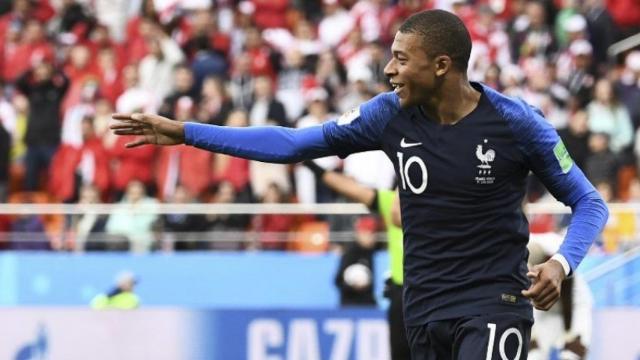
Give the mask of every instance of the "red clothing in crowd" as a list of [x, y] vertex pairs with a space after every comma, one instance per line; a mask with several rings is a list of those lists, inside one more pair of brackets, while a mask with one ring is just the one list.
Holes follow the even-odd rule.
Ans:
[[143, 57], [147, 55], [149, 51], [146, 40], [139, 31], [143, 18], [139, 16], [137, 16], [128, 21], [126, 29], [126, 38], [127, 60], [127, 64], [138, 63]]
[[40, 60], [50, 61], [54, 59], [54, 49], [52, 45], [45, 41], [35, 43], [20, 43], [16, 44], [8, 43], [4, 43], [2, 54], [2, 71], [1, 76], [5, 81], [12, 82], [19, 76], [26, 71], [31, 68], [33, 62]]
[[254, 16], [255, 23], [260, 29], [273, 28], [287, 28], [287, 11], [289, 7], [289, 0], [251, 0], [255, 7]]
[[271, 60], [272, 50], [267, 46], [262, 46], [258, 48], [250, 49], [247, 51], [251, 59], [251, 74], [254, 76], [267, 76], [273, 79], [277, 77]]
[[68, 78], [70, 83], [64, 100], [61, 107], [62, 114], [66, 113], [67, 110], [80, 102], [82, 89], [86, 82], [91, 81], [99, 82], [100, 77], [96, 62], [91, 59], [87, 66], [83, 68], [79, 68], [75, 67], [70, 64], [64, 67], [64, 73]]
[[618, 26], [625, 27], [640, 27], [640, 0], [606, 0], [606, 6]]
[[286, 249], [288, 238], [288, 232], [291, 231], [295, 223], [295, 217], [291, 215], [275, 214], [263, 214], [254, 216], [252, 226], [254, 231], [258, 232], [258, 242], [260, 245], [261, 249], [270, 250], [282, 250]]
[[156, 181], [158, 188], [158, 195], [162, 200], [166, 194], [173, 194], [178, 185], [184, 186], [190, 193], [195, 195], [204, 193], [210, 185], [210, 178], [213, 153], [205, 151], [185, 145], [180, 146], [162, 147], [160, 150], [157, 161]]
[[245, 189], [249, 183], [250, 179], [249, 166], [249, 161], [245, 159], [230, 156], [223, 154], [214, 154], [214, 164], [212, 173], [213, 175], [211, 180], [213, 185], [225, 181], [230, 182], [238, 193], [239, 192]]
[[151, 184], [153, 180], [154, 162], [156, 146], [142, 146], [134, 148], [125, 148], [125, 144], [134, 140], [136, 136], [119, 136], [115, 143], [109, 152], [114, 163], [111, 174], [111, 179], [114, 190], [123, 191], [131, 180], [138, 180], [146, 184]]
[[74, 190], [77, 186], [76, 181], [76, 173], [81, 172], [82, 161], [85, 156], [91, 157], [93, 165], [92, 184], [104, 195], [109, 189], [109, 156], [102, 143], [101, 139], [94, 137], [86, 141], [81, 148], [65, 144], [61, 144], [52, 160], [50, 167], [48, 189], [49, 193], [59, 200], [69, 200], [74, 194]]

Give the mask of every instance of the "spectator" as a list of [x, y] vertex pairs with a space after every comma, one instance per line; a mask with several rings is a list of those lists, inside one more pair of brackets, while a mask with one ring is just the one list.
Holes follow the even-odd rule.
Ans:
[[580, 110], [569, 116], [568, 127], [561, 129], [558, 132], [569, 153], [574, 161], [581, 169], [585, 168], [586, 159], [588, 158], [590, 153], [589, 146], [589, 139], [591, 135], [588, 126], [588, 117], [586, 111]]
[[132, 310], [138, 308], [140, 305], [140, 299], [134, 292], [134, 287], [139, 281], [133, 273], [127, 271], [119, 274], [116, 279], [116, 286], [111, 290], [104, 294], [100, 294], [93, 298], [91, 302], [91, 307], [96, 310]]
[[616, 94], [618, 94], [621, 102], [625, 105], [630, 114], [633, 123], [634, 129], [640, 128], [640, 106], [637, 105], [640, 104], [640, 49], [629, 53], [625, 59], [625, 66], [619, 79], [615, 85]]
[[281, 102], [274, 98], [273, 93], [273, 84], [270, 78], [265, 76], [260, 76], [255, 79], [253, 104], [249, 111], [249, 120], [250, 126], [258, 126], [268, 124], [273, 125], [288, 126], [287, 114], [285, 108]]
[[227, 34], [219, 29], [219, 22], [214, 12], [210, 9], [198, 9], [193, 11], [190, 21], [190, 35], [189, 39], [185, 45], [189, 58], [193, 58], [201, 46], [197, 45], [203, 43], [208, 44], [205, 48], [220, 55], [226, 59], [230, 53], [231, 47], [231, 40]]
[[[284, 60], [284, 65], [278, 75], [278, 86], [275, 97], [277, 102], [281, 102], [284, 107], [285, 112], [290, 119], [296, 119], [301, 116], [304, 110], [303, 86], [307, 74], [307, 70], [305, 64], [305, 58], [301, 52], [297, 49], [291, 49], [285, 55]], [[288, 120], [284, 123], [288, 124]]]
[[589, 148], [591, 153], [586, 160], [584, 170], [585, 174], [590, 181], [595, 184], [602, 182], [612, 184], [616, 184], [616, 177], [618, 166], [617, 156], [610, 150], [608, 133], [597, 133], [592, 133], [589, 139]]
[[51, 63], [46, 60], [35, 65], [33, 69], [22, 75], [16, 82], [18, 89], [29, 99], [29, 111], [25, 141], [27, 146], [26, 165], [27, 170], [26, 179], [26, 190], [33, 191], [39, 188], [40, 177], [42, 170], [47, 170], [54, 154], [60, 142], [60, 118], [61, 104], [69, 83], [65, 75], [56, 71]]
[[184, 61], [185, 57], [177, 43], [157, 26], [153, 28], [151, 37], [147, 39], [147, 45], [149, 52], [141, 61], [139, 67], [140, 85], [141, 89], [153, 93], [159, 99], [164, 99], [171, 91], [173, 70], [176, 65]]
[[[210, 234], [209, 238], [213, 241], [210, 245], [211, 249], [222, 250], [238, 250], [243, 248], [245, 239], [245, 232], [248, 228], [250, 219], [247, 215], [233, 214], [209, 214], [206, 216], [207, 222], [207, 230]], [[225, 204], [242, 203], [247, 199], [239, 199], [233, 185], [229, 182], [224, 181], [217, 184], [211, 202], [217, 204]]]
[[606, 133], [609, 137], [609, 146], [611, 151], [617, 155], [631, 146], [633, 139], [633, 126], [628, 112], [625, 106], [619, 102], [614, 92], [613, 86], [609, 80], [605, 79], [600, 79], [596, 84], [594, 90], [594, 98], [587, 108], [589, 126], [590, 132], [599, 132]]
[[200, 36], [192, 39], [192, 45], [194, 53], [192, 63], [192, 68], [195, 79], [195, 87], [197, 91], [200, 91], [204, 79], [208, 76], [223, 76], [227, 73], [228, 65], [224, 55], [212, 48], [211, 42], [209, 38]]
[[[249, 185], [250, 178], [249, 169], [249, 161], [245, 159], [234, 157], [228, 155], [216, 153], [213, 160], [212, 183], [216, 185], [221, 182], [231, 182], [237, 194], [245, 194], [239, 197], [247, 199], [252, 199], [251, 188]], [[236, 127], [246, 127], [248, 124], [248, 118], [246, 112], [239, 110], [234, 110], [228, 115], [225, 125]]]
[[[182, 146], [170, 147], [159, 149], [158, 157], [156, 167], [156, 180], [158, 188], [159, 198], [164, 199], [170, 198], [178, 186], [184, 186], [191, 194], [202, 194], [210, 185], [211, 179], [206, 175], [211, 173], [213, 154], [201, 151], [196, 148], [182, 145]], [[190, 97], [183, 97], [177, 100], [175, 108], [175, 120], [183, 122], [193, 120], [195, 111], [195, 105]]]
[[[173, 249], [177, 251], [200, 250], [208, 249], [209, 245], [203, 238], [202, 231], [206, 230], [206, 219], [204, 215], [198, 214], [164, 214], [161, 218], [162, 225], [163, 243], [169, 249]], [[193, 196], [184, 186], [177, 186], [173, 194], [168, 200], [168, 204], [184, 204], [193, 203], [197, 200]]]
[[[45, 30], [42, 24], [38, 21], [34, 19], [25, 19], [16, 23], [11, 23], [7, 32], [7, 42], [4, 47], [3, 74], [6, 81], [16, 81], [19, 76], [37, 64], [43, 62], [52, 62], [54, 58], [54, 48], [51, 43], [47, 40]], [[0, 32], [1, 35], [6, 33]]]
[[164, 98], [163, 103], [159, 111], [163, 115], [171, 118], [175, 118], [175, 105], [179, 98], [187, 97], [196, 103], [200, 100], [194, 84], [194, 78], [192, 70], [185, 64], [180, 64], [173, 70], [174, 84], [172, 92], [168, 96]]
[[289, 6], [289, 0], [251, 0], [251, 1], [256, 11], [253, 12], [255, 24], [261, 29], [276, 28], [284, 28], [288, 27], [286, 17]]
[[116, 110], [119, 112], [128, 113], [137, 111], [150, 112], [157, 112], [159, 105], [159, 99], [155, 93], [142, 88], [139, 82], [139, 71], [137, 67], [133, 65], [127, 65], [123, 70], [124, 91], [118, 98], [116, 102]]
[[587, 20], [590, 38], [595, 50], [595, 59], [601, 69], [607, 67], [609, 58], [606, 50], [618, 39], [618, 29], [614, 22], [610, 12], [604, 4], [605, 0], [588, 0], [583, 3], [583, 13]]
[[146, 195], [146, 190], [144, 184], [139, 181], [132, 181], [127, 185], [126, 192], [122, 200], [111, 214], [106, 224], [106, 233], [116, 238], [121, 237], [121, 239], [127, 241], [130, 249], [135, 252], [147, 252], [154, 249], [155, 243], [153, 228], [154, 224], [157, 220], [157, 215], [151, 212], [155, 207], [157, 200]]
[[315, 70], [315, 82], [319, 85], [324, 87], [328, 92], [330, 98], [334, 98], [335, 95], [342, 95], [347, 78], [346, 72], [342, 64], [338, 61], [333, 52], [330, 51], [326, 51], [320, 54]]
[[265, 44], [260, 31], [254, 27], [250, 27], [245, 30], [244, 49], [249, 54], [250, 64], [250, 73], [254, 76], [267, 76], [274, 80], [277, 72], [277, 65], [279, 61], [279, 54], [271, 49], [268, 45]]
[[[257, 237], [257, 247], [264, 250], [285, 250], [287, 247], [288, 234], [292, 229], [296, 220], [292, 215], [278, 214], [261, 214], [256, 216], [252, 220], [252, 228]], [[267, 188], [261, 200], [262, 204], [277, 204], [287, 202], [287, 195], [279, 188], [277, 184], [271, 183]]]
[[89, 79], [83, 83], [81, 90], [79, 102], [68, 109], [65, 113], [62, 125], [61, 139], [61, 143], [77, 147], [83, 145], [82, 121], [95, 113], [95, 108], [94, 104], [97, 96], [98, 88], [98, 83], [93, 79]]
[[88, 82], [95, 82], [99, 77], [99, 71], [94, 59], [93, 55], [88, 47], [83, 44], [76, 44], [71, 49], [69, 56], [69, 63], [64, 67], [64, 71], [70, 81], [69, 88], [64, 100], [62, 107], [63, 114], [67, 112], [70, 108], [82, 101], [82, 93], [84, 85]]
[[120, 70], [120, 64], [119, 64], [114, 51], [110, 46], [106, 48], [101, 48], [98, 52], [97, 59], [99, 79], [100, 86], [99, 91], [101, 96], [109, 102], [113, 106], [124, 90]]
[[[334, 193], [322, 183], [318, 183], [314, 174], [308, 169], [299, 165], [295, 171], [297, 198], [300, 203], [323, 203], [332, 202], [335, 198]], [[337, 116], [329, 112], [328, 105], [328, 93], [322, 88], [315, 88], [307, 91], [308, 114], [298, 120], [296, 128], [304, 128], [319, 125]], [[317, 165], [328, 170], [335, 170], [340, 164], [339, 158], [334, 156], [313, 160]]]
[[[97, 250], [106, 250], [105, 242], [107, 238], [105, 235], [106, 226], [108, 215], [104, 214], [99, 214], [90, 210], [86, 210], [82, 214], [72, 215], [68, 220], [68, 231], [69, 235], [67, 248], [79, 252]], [[99, 189], [92, 185], [83, 185], [80, 190], [78, 204], [97, 204], [101, 202]]]
[[368, 216], [359, 218], [356, 222], [355, 227], [356, 233], [355, 238], [355, 242], [347, 245], [342, 255], [337, 273], [336, 272], [335, 283], [340, 292], [340, 304], [343, 306], [373, 306], [377, 304], [373, 293], [373, 282], [374, 270], [373, 255], [375, 250], [376, 242], [377, 221], [374, 217]]
[[207, 76], [204, 80], [201, 92], [199, 108], [202, 114], [199, 121], [217, 125], [222, 125], [233, 108], [233, 104], [224, 86], [224, 82], [221, 78], [213, 76]]
[[373, 80], [373, 75], [368, 67], [356, 67], [358, 68], [353, 68], [348, 71], [348, 78], [349, 84], [346, 93], [341, 96], [341, 100], [339, 100], [337, 105], [340, 112], [344, 113], [355, 108], [361, 103], [369, 99], [374, 95], [370, 87]]
[[79, 189], [84, 185], [94, 185], [100, 193], [107, 194], [109, 187], [109, 163], [108, 154], [101, 139], [96, 137], [92, 117], [82, 118], [81, 129], [82, 138], [79, 144], [62, 144], [53, 158], [49, 176], [49, 192], [58, 199], [67, 202], [75, 202], [79, 195]]
[[595, 82], [595, 74], [593, 71], [592, 54], [593, 50], [591, 44], [585, 40], [576, 40], [570, 44], [564, 55], [558, 60], [557, 75], [559, 80], [568, 90], [570, 94], [578, 99], [580, 107], [586, 106], [592, 98], [592, 93]]
[[341, 43], [351, 31], [355, 24], [354, 20], [345, 9], [341, 5], [339, 0], [322, 0], [324, 16], [323, 17], [319, 24], [318, 30], [319, 40], [329, 47], [335, 47]]
[[251, 108], [252, 104], [254, 85], [254, 79], [250, 72], [251, 70], [251, 55], [246, 52], [242, 52], [236, 59], [236, 61], [232, 70], [229, 88], [230, 86], [230, 93], [235, 107], [245, 110], [249, 110]]
[[536, 58], [545, 58], [551, 56], [557, 48], [553, 34], [547, 22], [548, 14], [542, 1], [527, 1], [525, 7], [525, 14], [524, 23], [527, 24], [520, 29], [516, 29], [516, 33], [513, 39], [513, 44], [512, 48], [515, 54], [514, 58], [515, 62], [521, 62], [531, 57]]

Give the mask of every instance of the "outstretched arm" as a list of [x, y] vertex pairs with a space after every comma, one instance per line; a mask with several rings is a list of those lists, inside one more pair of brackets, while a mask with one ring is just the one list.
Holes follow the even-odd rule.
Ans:
[[112, 117], [119, 122], [110, 126], [116, 135], [134, 135], [139, 137], [134, 141], [129, 143], [125, 147], [135, 147], [147, 144], [168, 145], [187, 144], [203, 149], [258, 161], [281, 163], [291, 163], [313, 158], [330, 155], [334, 153], [325, 140], [322, 127], [318, 126], [302, 129], [294, 129], [272, 126], [241, 128], [219, 126], [196, 123], [183, 123], [156, 115], [138, 114], [116, 114]]
[[399, 105], [397, 96], [393, 92], [380, 94], [344, 115], [337, 121], [330, 121], [318, 126], [301, 129], [295, 129], [273, 126], [238, 128], [192, 123], [182, 123], [161, 116], [137, 113], [131, 114], [114, 114], [113, 118], [117, 122], [110, 127], [116, 135], [131, 135], [138, 136], [136, 140], [127, 144], [126, 147], [134, 147], [147, 144], [166, 145], [186, 144], [207, 150], [264, 162], [289, 163], [331, 155], [347, 156], [352, 153], [371, 150], [379, 150], [381, 146], [381, 138], [387, 123], [399, 113]]
[[320, 180], [330, 188], [340, 194], [353, 201], [359, 202], [371, 209], [375, 207], [376, 191], [373, 189], [363, 185], [349, 177], [334, 171], [325, 170], [312, 161], [306, 161], [302, 164], [310, 169]]

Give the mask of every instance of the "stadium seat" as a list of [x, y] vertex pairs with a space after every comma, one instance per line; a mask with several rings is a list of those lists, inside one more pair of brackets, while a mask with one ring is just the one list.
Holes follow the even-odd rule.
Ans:
[[308, 253], [314, 253], [327, 252], [329, 245], [329, 224], [324, 221], [313, 221], [304, 223], [299, 227], [297, 231], [293, 233], [291, 240], [288, 247], [289, 250]]

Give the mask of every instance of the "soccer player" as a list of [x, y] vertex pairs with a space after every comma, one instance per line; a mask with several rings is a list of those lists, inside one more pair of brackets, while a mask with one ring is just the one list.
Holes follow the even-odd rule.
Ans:
[[312, 161], [306, 161], [302, 163], [313, 172], [316, 177], [331, 189], [353, 201], [359, 202], [367, 206], [371, 211], [376, 212], [382, 217], [387, 232], [389, 261], [391, 276], [385, 287], [385, 296], [389, 298], [390, 302], [387, 314], [390, 336], [391, 360], [402, 360], [410, 358], [410, 352], [406, 336], [403, 317], [402, 302], [403, 272], [402, 263], [403, 251], [401, 221], [398, 193], [393, 190], [370, 188], [347, 176], [334, 171], [326, 170]]
[[[556, 132], [538, 111], [521, 100], [509, 98], [482, 84], [469, 82], [466, 74], [471, 45], [469, 33], [460, 19], [451, 13], [439, 9], [413, 14], [399, 28], [392, 45], [392, 57], [384, 70], [395, 90], [377, 96], [333, 121], [314, 127], [295, 129], [275, 127], [230, 128], [194, 123], [181, 123], [155, 115], [135, 114], [113, 114], [116, 123], [110, 126], [117, 135], [139, 135], [126, 146], [133, 147], [148, 144], [172, 145], [185, 143], [200, 148], [261, 161], [287, 163], [336, 154], [343, 157], [356, 152], [382, 149], [393, 162], [399, 182], [404, 244], [404, 316], [413, 359], [526, 359], [532, 319], [532, 305], [546, 311], [558, 300], [562, 280], [574, 272], [609, 216], [605, 203], [572, 160]], [[548, 261], [527, 270], [528, 223], [522, 209], [526, 178], [531, 170], [535, 173], [555, 197], [572, 208], [573, 216], [560, 250]]]

